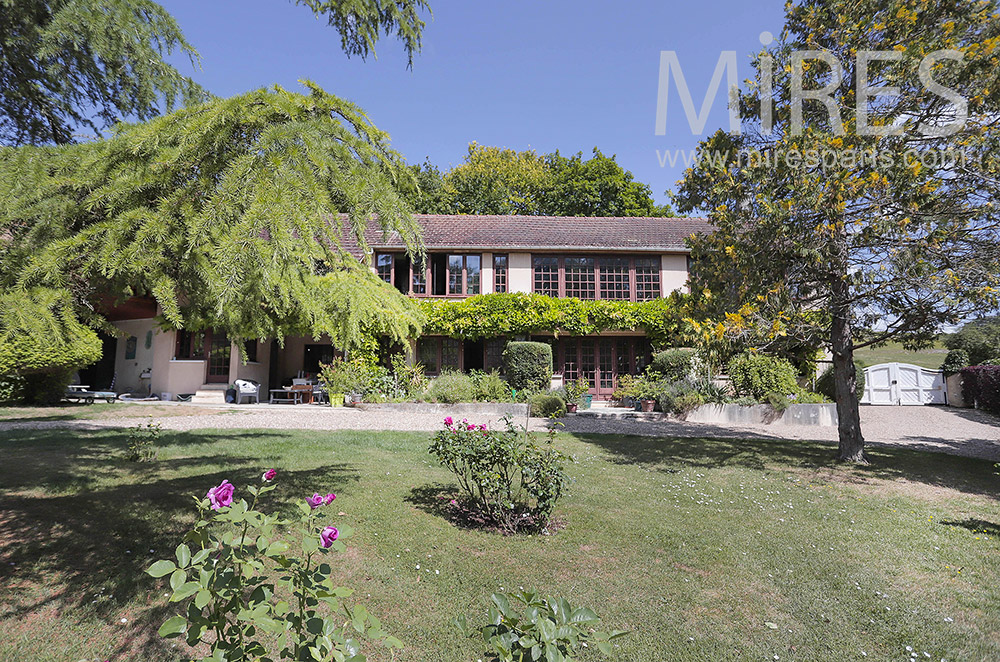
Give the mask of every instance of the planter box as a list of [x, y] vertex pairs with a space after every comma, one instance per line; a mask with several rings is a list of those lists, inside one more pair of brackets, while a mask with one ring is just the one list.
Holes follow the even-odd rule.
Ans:
[[826, 426], [836, 426], [838, 422], [835, 403], [824, 404], [792, 404], [780, 414], [768, 405], [743, 406], [732, 404], [709, 404], [698, 407], [686, 416], [686, 420], [692, 422], [737, 425], [765, 425], [772, 424]]

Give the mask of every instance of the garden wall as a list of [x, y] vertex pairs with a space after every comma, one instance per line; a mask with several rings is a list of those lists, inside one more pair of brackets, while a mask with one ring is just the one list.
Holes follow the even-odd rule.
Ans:
[[695, 409], [686, 416], [686, 420], [692, 422], [737, 425], [783, 424], [791, 425], [836, 426], [838, 422], [835, 404], [791, 404], [782, 412], [778, 412], [768, 405], [745, 406], [732, 404], [706, 404]]
[[458, 403], [454, 404], [436, 403], [363, 403], [357, 407], [364, 410], [386, 411], [400, 413], [432, 414], [436, 413], [442, 416], [468, 416], [475, 415], [525, 417], [527, 413], [527, 404], [521, 403]]

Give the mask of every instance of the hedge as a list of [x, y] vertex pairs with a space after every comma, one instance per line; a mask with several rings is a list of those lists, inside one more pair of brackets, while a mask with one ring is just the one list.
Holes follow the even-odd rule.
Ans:
[[547, 333], [583, 336], [610, 330], [626, 330], [643, 331], [655, 346], [675, 346], [689, 344], [693, 339], [686, 330], [685, 318], [690, 316], [688, 295], [674, 292], [670, 296], [642, 302], [556, 298], [534, 293], [498, 293], [473, 296], [460, 301], [448, 301], [425, 299], [420, 302], [427, 319], [421, 334], [474, 339]]
[[[832, 402], [836, 402], [835, 381], [835, 375], [834, 366], [830, 365], [824, 371], [817, 380], [815, 386], [815, 391], [829, 398]], [[856, 385], [855, 394], [859, 401], [863, 398], [866, 383], [865, 372], [865, 364], [859, 360], [854, 360]]]
[[963, 397], [967, 403], [972, 403], [976, 408], [993, 414], [1000, 415], [1000, 366], [974, 366], [961, 369]]
[[506, 379], [514, 390], [537, 390], [547, 388], [550, 382], [553, 371], [553, 361], [551, 348], [547, 343], [515, 341], [508, 343], [502, 356]]

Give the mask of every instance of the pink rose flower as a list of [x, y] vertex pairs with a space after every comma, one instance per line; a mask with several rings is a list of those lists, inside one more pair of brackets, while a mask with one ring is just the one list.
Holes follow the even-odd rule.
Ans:
[[264, 481], [270, 481], [274, 479], [277, 473], [275, 469], [272, 468], [267, 470], [262, 477]]
[[451, 416], [445, 418], [443, 422], [446, 426], [451, 427], [453, 424], [453, 420]]
[[314, 493], [312, 497], [307, 497], [307, 502], [312, 509], [316, 509], [324, 504], [325, 498], [318, 493]]
[[329, 505], [331, 503], [336, 499], [336, 495], [332, 493], [328, 493], [324, 499], [324, 501], [325, 505]]
[[331, 547], [334, 541], [338, 538], [339, 534], [338, 530], [332, 526], [326, 526], [321, 533], [321, 545], [323, 548], [327, 548]]
[[234, 486], [227, 481], [229, 480], [223, 480], [219, 486], [211, 488], [206, 495], [210, 502], [212, 510], [218, 510], [224, 507], [228, 507], [232, 504], [234, 491]]
[[487, 427], [485, 424], [481, 424], [480, 426], [479, 424], [479, 429], [485, 432], [486, 430], [487, 432]]

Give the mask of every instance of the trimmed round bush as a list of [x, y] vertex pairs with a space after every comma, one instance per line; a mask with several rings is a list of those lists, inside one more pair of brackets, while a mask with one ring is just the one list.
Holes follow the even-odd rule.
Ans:
[[521, 341], [513, 341], [508, 343], [503, 353], [503, 362], [506, 379], [512, 388], [518, 390], [539, 390], [548, 388], [553, 372], [553, 360], [551, 346], [545, 343]]
[[547, 417], [554, 416], [561, 417], [566, 414], [566, 404], [564, 400], [557, 395], [548, 393], [537, 393], [531, 397], [530, 402], [531, 415], [539, 417]]
[[684, 349], [670, 349], [655, 354], [650, 365], [651, 369], [668, 379], [675, 380], [682, 379], [690, 375], [692, 371], [695, 354], [692, 350]]
[[762, 401], [771, 393], [786, 395], [798, 392], [799, 388], [796, 378], [797, 374], [793, 365], [785, 359], [754, 352], [746, 352], [733, 358], [729, 363], [728, 370], [733, 388], [737, 396], [747, 396]]
[[459, 372], [445, 371], [431, 381], [427, 393], [427, 398], [435, 402], [452, 404], [462, 402], [475, 402], [475, 386], [473, 381], [469, 376]]
[[[836, 402], [835, 384], [834, 375], [834, 368], [831, 364], [827, 368], [816, 381], [815, 390], [819, 393], [830, 399], [831, 402]], [[858, 399], [860, 400], [864, 393], [865, 385], [865, 376], [864, 372], [865, 364], [859, 360], [855, 360], [856, 387], [855, 392]]]

